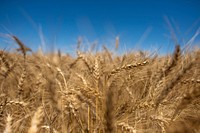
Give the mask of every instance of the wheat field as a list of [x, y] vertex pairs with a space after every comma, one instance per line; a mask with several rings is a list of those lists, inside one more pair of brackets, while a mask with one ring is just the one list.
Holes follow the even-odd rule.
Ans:
[[189, 51], [184, 50], [178, 45], [175, 46], [173, 53], [164, 56], [160, 56], [155, 53], [151, 54], [144, 52], [132, 52], [122, 55], [118, 55], [112, 52], [105, 47], [102, 51], [96, 52], [87, 52], [77, 49], [77, 56], [63, 55], [59, 52], [50, 54], [45, 54], [38, 52], [31, 52], [16, 36], [11, 36], [19, 46], [16, 52], [0, 51], [0, 132], [7, 133], [200, 133], [200, 50], [196, 49]]

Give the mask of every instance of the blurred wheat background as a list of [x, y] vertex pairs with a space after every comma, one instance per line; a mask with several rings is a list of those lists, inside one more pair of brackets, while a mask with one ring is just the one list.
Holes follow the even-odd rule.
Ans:
[[[174, 49], [174, 53], [163, 56], [157, 55], [157, 53], [149, 53], [144, 51], [132, 52], [121, 55], [112, 52], [104, 46], [101, 52], [82, 51], [77, 47], [77, 56], [64, 55], [59, 50], [57, 53], [45, 54], [41, 52], [33, 52], [21, 42], [19, 38], [15, 36], [10, 36], [19, 46], [16, 52], [11, 52], [3, 50], [0, 51], [0, 132], [9, 133], [107, 133], [200, 133], [200, 50], [196, 48], [192, 50], [183, 49], [177, 44]], [[120, 45], [116, 42], [116, 48]]]

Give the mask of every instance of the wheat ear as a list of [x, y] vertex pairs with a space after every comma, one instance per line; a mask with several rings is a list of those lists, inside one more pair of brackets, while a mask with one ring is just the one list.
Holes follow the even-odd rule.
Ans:
[[28, 130], [28, 133], [37, 133], [38, 129], [38, 126], [41, 122], [43, 118], [43, 108], [41, 107], [39, 107], [36, 112], [35, 112], [33, 117], [32, 118], [31, 122], [31, 126]]
[[12, 118], [9, 113], [6, 120], [6, 127], [4, 131], [4, 133], [12, 133]]

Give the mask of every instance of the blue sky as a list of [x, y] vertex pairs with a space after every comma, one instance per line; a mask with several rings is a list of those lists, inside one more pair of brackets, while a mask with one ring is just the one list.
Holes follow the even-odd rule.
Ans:
[[[87, 46], [97, 41], [99, 46], [103, 44], [112, 49], [114, 46], [116, 37], [119, 36], [120, 40], [120, 50], [128, 51], [131, 49], [139, 49], [152, 50], [160, 48], [160, 52], [167, 52], [174, 47], [175, 40], [182, 45], [188, 42], [196, 32], [200, 26], [200, 0], [120, 0], [70, 0], [1, 0], [0, 9], [0, 42], [1, 48], [13, 48], [13, 43], [1, 34], [13, 34], [19, 37], [23, 42], [34, 50], [35, 50], [44, 43], [41, 38], [44, 38], [46, 47], [43, 46], [44, 50], [48, 50], [54, 48], [60, 49], [64, 52], [70, 53], [76, 48], [77, 40], [80, 36], [83, 40], [83, 45]], [[194, 44], [198, 44], [199, 40], [199, 35], [194, 43]], [[40, 36], [41, 32], [44, 37]]]

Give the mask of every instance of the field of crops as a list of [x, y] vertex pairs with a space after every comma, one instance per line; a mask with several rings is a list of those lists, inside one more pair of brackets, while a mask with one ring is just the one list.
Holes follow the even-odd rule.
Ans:
[[18, 38], [13, 36], [13, 38], [20, 47], [16, 52], [0, 51], [0, 132], [9, 133], [106, 133], [200, 133], [200, 50], [196, 49], [188, 51], [183, 49], [178, 45], [175, 46], [173, 53], [165, 56], [160, 56], [155, 53], [137, 52], [131, 52], [120, 56], [112, 52], [105, 47], [101, 52], [87, 52], [77, 49], [77, 56], [73, 57], [69, 55], [60, 53], [44, 54], [40, 52], [33, 52], [22, 43]]

